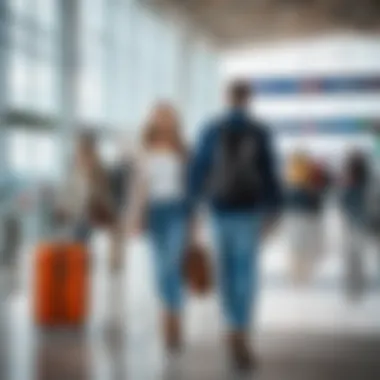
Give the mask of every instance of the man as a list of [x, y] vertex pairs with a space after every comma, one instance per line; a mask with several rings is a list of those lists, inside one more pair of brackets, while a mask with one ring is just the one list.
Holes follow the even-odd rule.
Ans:
[[189, 198], [191, 211], [193, 214], [203, 195], [208, 198], [215, 228], [219, 259], [221, 294], [225, 316], [228, 326], [228, 343], [233, 361], [238, 369], [248, 370], [253, 367], [254, 361], [249, 348], [249, 327], [251, 319], [252, 301], [257, 289], [258, 269], [258, 253], [260, 238], [264, 230], [274, 223], [280, 202], [280, 187], [275, 172], [274, 161], [269, 133], [255, 120], [247, 114], [251, 99], [251, 86], [243, 81], [236, 81], [229, 86], [227, 93], [229, 110], [224, 116], [212, 122], [205, 128], [204, 133], [195, 149], [195, 153], [190, 162], [189, 175]]

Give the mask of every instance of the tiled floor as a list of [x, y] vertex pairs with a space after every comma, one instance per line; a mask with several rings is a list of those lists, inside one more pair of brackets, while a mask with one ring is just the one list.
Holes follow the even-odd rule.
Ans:
[[256, 332], [252, 334], [261, 363], [259, 373], [241, 378], [231, 370], [224, 351], [222, 322], [220, 316], [217, 297], [212, 295], [204, 299], [190, 298], [185, 313], [186, 348], [180, 357], [170, 358], [165, 356], [160, 340], [158, 303], [154, 296], [149, 253], [142, 242], [131, 247], [127, 256], [124, 271], [117, 277], [111, 277], [106, 270], [106, 240], [100, 237], [94, 242], [93, 254], [92, 299], [91, 319], [85, 329], [45, 331], [35, 329], [31, 321], [29, 308], [31, 268], [29, 249], [25, 249], [20, 265], [21, 280], [11, 293], [2, 292], [0, 319], [0, 380], [7, 380], [179, 380], [222, 380], [243, 378], [266, 380], [380, 380], [380, 292], [374, 289], [357, 304], [348, 304], [339, 285], [339, 255], [328, 255], [315, 282], [333, 279], [331, 287], [313, 287], [298, 291], [287, 284], [269, 280], [274, 276], [283, 273], [283, 244], [274, 243], [263, 256], [263, 283], [256, 323]]
[[[151, 317], [141, 318], [141, 327], [135, 320], [130, 326], [126, 322], [124, 328], [118, 326], [114, 331], [105, 329], [93, 332], [67, 331], [42, 332], [33, 330], [26, 319], [13, 317], [8, 323], [10, 329], [5, 332], [8, 337], [5, 341], [2, 334], [2, 346], [5, 342], [8, 346], [6, 354], [7, 368], [3, 368], [3, 378], [9, 380], [98, 380], [139, 379], [186, 380], [194, 379], [215, 380], [249, 378], [268, 380], [282, 379], [287, 380], [334, 380], [338, 379], [353, 380], [376, 380], [380, 378], [380, 339], [366, 335], [345, 334], [297, 333], [293, 330], [287, 333], [282, 330], [278, 332], [260, 331], [256, 337], [256, 344], [261, 363], [259, 371], [254, 377], [239, 377], [231, 371], [222, 344], [222, 337], [211, 333], [207, 335], [207, 326], [212, 326], [213, 321], [205, 318], [197, 326], [203, 325], [202, 331], [192, 332], [188, 338], [188, 345], [180, 358], [166, 358], [163, 352], [155, 329], [142, 323], [153, 322]], [[23, 315], [22, 305], [15, 305], [15, 314]]]

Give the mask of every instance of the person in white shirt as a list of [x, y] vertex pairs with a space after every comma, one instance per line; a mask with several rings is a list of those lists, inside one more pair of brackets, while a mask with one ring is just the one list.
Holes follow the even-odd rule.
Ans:
[[181, 135], [179, 119], [175, 109], [169, 104], [161, 103], [154, 107], [143, 133], [141, 151], [135, 164], [135, 176], [132, 186], [132, 193], [128, 213], [130, 233], [138, 233], [145, 226], [153, 246], [156, 271], [158, 292], [164, 308], [163, 326], [167, 349], [176, 351], [181, 345], [181, 313], [183, 304], [182, 267], [188, 228], [185, 191], [186, 165], [187, 157], [185, 145]]

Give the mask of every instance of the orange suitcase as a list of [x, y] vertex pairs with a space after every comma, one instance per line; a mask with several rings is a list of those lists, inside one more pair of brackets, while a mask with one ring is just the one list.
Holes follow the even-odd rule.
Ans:
[[85, 247], [79, 243], [43, 243], [37, 247], [35, 266], [34, 291], [34, 315], [36, 323], [42, 326], [69, 325], [80, 325], [85, 323], [88, 306], [89, 257]]

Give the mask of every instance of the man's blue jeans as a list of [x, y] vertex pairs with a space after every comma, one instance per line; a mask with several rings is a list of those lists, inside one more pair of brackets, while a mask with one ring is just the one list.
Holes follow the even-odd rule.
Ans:
[[236, 331], [246, 330], [251, 322], [252, 306], [256, 299], [258, 284], [258, 259], [261, 223], [262, 219], [260, 213], [229, 212], [214, 214], [213, 218], [216, 235], [217, 254], [217, 258], [219, 265], [219, 278], [223, 307], [225, 316], [230, 329]]

